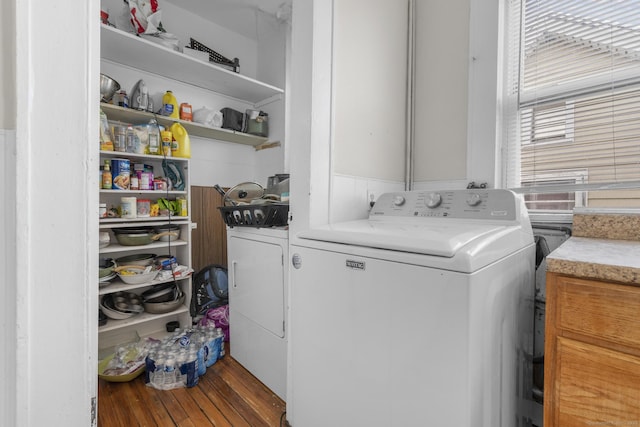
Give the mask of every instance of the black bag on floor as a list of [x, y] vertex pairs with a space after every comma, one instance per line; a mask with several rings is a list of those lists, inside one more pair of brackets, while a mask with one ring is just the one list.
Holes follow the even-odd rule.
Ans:
[[204, 315], [208, 309], [228, 304], [228, 281], [227, 268], [216, 264], [212, 264], [205, 267], [195, 274], [192, 281], [193, 290], [190, 307], [190, 315], [193, 317]]

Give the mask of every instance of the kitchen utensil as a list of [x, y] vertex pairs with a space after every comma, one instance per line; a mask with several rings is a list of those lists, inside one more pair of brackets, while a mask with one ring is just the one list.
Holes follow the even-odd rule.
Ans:
[[117, 273], [113, 272], [107, 276], [104, 277], [99, 279], [99, 286], [100, 288], [108, 286], [113, 278], [117, 277]]
[[[104, 248], [110, 245], [110, 237], [108, 232], [99, 232], [99, 248]], [[106, 216], [106, 210], [105, 212], [105, 218]]]
[[163, 235], [158, 239], [161, 241], [174, 241], [179, 239], [180, 235], [180, 231], [181, 231], [179, 226], [175, 224], [166, 224], [162, 225], [154, 226], [154, 232], [159, 235]]
[[225, 206], [230, 206], [245, 205], [251, 203], [252, 200], [262, 198], [264, 194], [264, 189], [261, 185], [254, 182], [244, 182], [233, 187], [224, 193], [224, 200]]
[[134, 285], [152, 282], [151, 281], [157, 276], [158, 272], [157, 268], [154, 266], [150, 266], [128, 265], [115, 268], [115, 271], [119, 278], [125, 283]]
[[101, 101], [108, 103], [112, 98], [116, 91], [120, 90], [120, 85], [117, 81], [106, 75], [101, 73], [100, 76], [100, 89]]
[[243, 126], [243, 132], [254, 135], [264, 137], [268, 137], [268, 114], [262, 111], [258, 110], [246, 109]]
[[168, 232], [154, 234], [152, 226], [146, 226], [148, 227], [126, 228], [116, 228], [112, 229], [119, 244], [125, 246], [131, 246], [146, 245], [158, 240], [162, 237], [169, 234]]
[[128, 382], [136, 378], [144, 372], [146, 367], [143, 365], [132, 373], [120, 375], [109, 375], [104, 373], [107, 367], [115, 355], [113, 354], [106, 358], [101, 361], [98, 365], [98, 376], [99, 378], [109, 382]]
[[107, 277], [113, 273], [113, 269], [116, 267], [116, 262], [111, 258], [100, 258], [99, 261], [99, 278], [102, 279]]
[[134, 265], [145, 266], [152, 265], [157, 254], [142, 253], [134, 254], [122, 257], [120, 257], [115, 260], [117, 265]]
[[180, 292], [180, 291], [174, 283], [163, 283], [165, 284], [156, 285], [141, 294], [141, 297], [144, 303], [150, 302], [155, 303], [166, 302], [174, 300]]
[[134, 86], [131, 93], [131, 108], [144, 111], [148, 110], [149, 104], [149, 100], [148, 89], [144, 81], [141, 78]]
[[[143, 311], [143, 309], [140, 305], [140, 299], [136, 294], [128, 292], [119, 292], [112, 294], [108, 294], [102, 297], [100, 304], [100, 308], [104, 313], [108, 317], [115, 320], [120, 320], [129, 318]], [[116, 308], [115, 304], [117, 299], [119, 303], [126, 303], [127, 308], [133, 308], [123, 310]], [[133, 311], [134, 306], [140, 307]]]
[[179, 307], [183, 304], [185, 299], [185, 295], [181, 292], [179, 292], [179, 295], [174, 299], [170, 301], [164, 302], [155, 303], [151, 302], [144, 302], [143, 305], [146, 312], [154, 314], [158, 314], [167, 313], [172, 311]]

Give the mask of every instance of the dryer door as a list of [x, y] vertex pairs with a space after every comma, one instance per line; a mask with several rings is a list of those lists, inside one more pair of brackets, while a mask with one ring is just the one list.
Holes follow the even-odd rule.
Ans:
[[279, 337], [284, 337], [284, 284], [283, 249], [281, 245], [239, 237], [231, 236], [228, 240], [229, 300], [230, 310], [242, 315]]

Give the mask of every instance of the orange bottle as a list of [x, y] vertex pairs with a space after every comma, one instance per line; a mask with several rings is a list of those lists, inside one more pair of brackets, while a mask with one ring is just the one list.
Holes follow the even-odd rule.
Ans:
[[180, 119], [186, 121], [192, 121], [192, 107], [190, 104], [186, 103], [182, 103], [181, 102], [179, 111]]

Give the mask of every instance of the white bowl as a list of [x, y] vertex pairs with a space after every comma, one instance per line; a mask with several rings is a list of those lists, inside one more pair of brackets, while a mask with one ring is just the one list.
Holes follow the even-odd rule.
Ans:
[[[146, 267], [142, 266], [131, 265], [117, 268], [117, 275], [124, 283], [133, 285], [142, 284], [150, 282], [155, 279], [158, 273], [158, 269], [153, 269], [147, 273], [143, 273]], [[122, 271], [137, 272], [134, 274], [123, 274]]]

